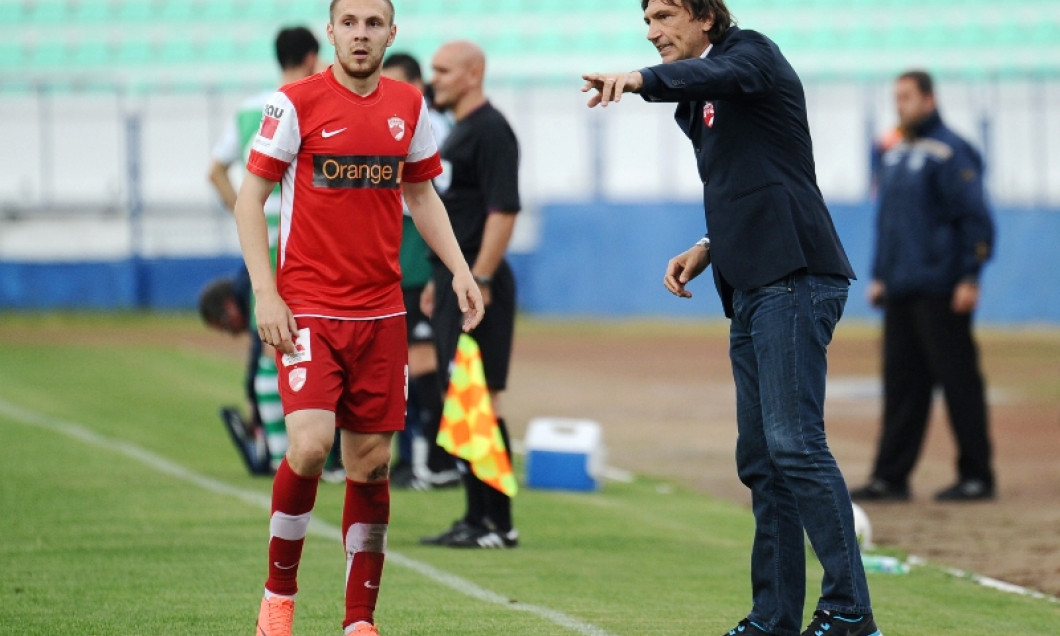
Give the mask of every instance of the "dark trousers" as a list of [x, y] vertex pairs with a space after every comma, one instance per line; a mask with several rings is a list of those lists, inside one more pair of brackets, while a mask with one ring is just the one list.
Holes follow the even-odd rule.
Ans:
[[957, 314], [951, 310], [949, 297], [917, 297], [908, 299], [888, 301], [885, 307], [884, 332], [884, 401], [883, 428], [873, 473], [874, 477], [897, 487], [905, 487], [920, 453], [929, 417], [934, 387], [941, 386], [958, 448], [958, 476], [960, 480], [977, 479], [992, 487], [991, 452], [983, 380], [980, 372], [977, 347], [973, 339], [971, 314]]
[[[480, 348], [486, 382], [490, 391], [502, 391], [506, 386], [513, 342], [516, 294], [515, 279], [507, 262], [503, 262], [494, 274], [491, 286], [492, 302], [487, 308], [484, 319], [472, 333]], [[444, 393], [449, 381], [449, 370], [456, 353], [463, 318], [452, 285], [453, 276], [440, 264], [434, 269], [435, 305], [432, 323], [434, 330], [441, 392]], [[467, 504], [464, 521], [476, 526], [490, 527], [503, 532], [513, 529], [511, 498], [478, 479], [471, 470], [467, 462], [460, 460]], [[510, 439], [504, 418], [498, 417], [498, 424], [510, 458], [511, 454]]]

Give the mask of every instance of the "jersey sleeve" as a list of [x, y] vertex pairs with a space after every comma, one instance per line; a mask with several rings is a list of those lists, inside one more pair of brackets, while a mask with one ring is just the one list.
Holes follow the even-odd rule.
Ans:
[[490, 213], [497, 212], [517, 213], [521, 208], [518, 181], [519, 149], [514, 132], [504, 120], [495, 120], [480, 137], [481, 149], [477, 158], [482, 194]]
[[222, 135], [212, 149], [211, 154], [212, 159], [225, 166], [229, 166], [237, 161], [241, 160], [241, 151], [239, 141], [238, 127], [234, 118], [228, 122]]
[[416, 183], [429, 180], [441, 174], [442, 169], [439, 151], [434, 137], [426, 103], [424, 99], [421, 105], [414, 135], [411, 141], [407, 158], [402, 177], [403, 181]]
[[294, 104], [286, 94], [281, 91], [274, 94], [265, 105], [259, 131], [253, 143], [247, 165], [248, 171], [263, 178], [276, 182], [280, 181], [289, 164], [296, 158], [301, 144], [301, 136], [297, 113]]

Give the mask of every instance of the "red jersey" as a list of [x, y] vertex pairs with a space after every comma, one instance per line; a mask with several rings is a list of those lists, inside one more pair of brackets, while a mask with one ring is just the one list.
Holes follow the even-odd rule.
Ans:
[[402, 229], [401, 182], [424, 182], [440, 174], [442, 167], [423, 98], [413, 86], [381, 77], [377, 90], [363, 98], [338, 83], [330, 69], [281, 88], [265, 105], [260, 128], [246, 167], [255, 175], [281, 183], [281, 212], [277, 276], [278, 291], [295, 316], [314, 316], [342, 319], [371, 319], [404, 314], [399, 257]]

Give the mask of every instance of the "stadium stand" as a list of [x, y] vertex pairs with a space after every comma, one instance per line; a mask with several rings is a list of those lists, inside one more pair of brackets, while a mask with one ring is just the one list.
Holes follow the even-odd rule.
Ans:
[[[323, 33], [326, 3], [288, 0], [6, 0], [0, 3], [0, 75], [8, 89], [53, 79], [58, 71], [142, 87], [182, 85], [193, 88], [270, 83], [269, 66], [261, 64], [276, 27], [288, 23], [304, 23]], [[924, 66], [938, 74], [964, 77], [1060, 74], [1060, 3], [1048, 0], [853, 0], [734, 0], [731, 6], [742, 24], [771, 34], [805, 77], [881, 78], [909, 65]], [[634, 68], [654, 59], [641, 23], [629, 13], [638, 11], [636, 3], [603, 0], [399, 0], [398, 21], [403, 47], [426, 58], [443, 38], [466, 37], [481, 42], [506, 82], [566, 80], [588, 60]]]

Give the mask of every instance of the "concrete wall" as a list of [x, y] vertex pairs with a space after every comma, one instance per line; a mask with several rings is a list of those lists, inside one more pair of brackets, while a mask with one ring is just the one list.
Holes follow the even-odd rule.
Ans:
[[[598, 203], [547, 204], [525, 219], [530, 222], [510, 259], [517, 273], [521, 310], [538, 316], [606, 318], [653, 317], [721, 317], [721, 307], [709, 275], [692, 283], [693, 300], [675, 299], [660, 284], [667, 261], [704, 234], [703, 216], [699, 202], [647, 203]], [[141, 259], [111, 253], [79, 258], [30, 258], [25, 252], [18, 258], [0, 257], [0, 309], [30, 310], [64, 308], [125, 309], [140, 307], [156, 309], [192, 309], [201, 286], [213, 278], [233, 273], [242, 263], [230, 237], [219, 237], [213, 252], [192, 254], [154, 244]], [[999, 234], [996, 258], [985, 269], [980, 321], [1001, 324], [1060, 323], [1060, 295], [1055, 291], [1060, 279], [1060, 210], [1002, 208], [994, 211]], [[831, 206], [834, 221], [860, 280], [853, 284], [846, 316], [871, 319], [877, 315], [863, 298], [872, 248], [873, 208], [868, 204]], [[227, 227], [228, 218], [215, 221]], [[173, 235], [162, 226], [154, 229]]]
[[[674, 298], [661, 285], [667, 261], [688, 247], [705, 232], [702, 209], [698, 202], [631, 204], [550, 204], [541, 209], [539, 249], [513, 257], [519, 278], [521, 306], [534, 314], [589, 317], [722, 316], [722, 310], [709, 273], [691, 284], [692, 300]], [[1006, 208], [994, 210], [999, 239], [994, 260], [986, 266], [982, 282], [983, 294], [979, 320], [994, 323], [1060, 323], [1060, 295], [1055, 291], [1060, 279], [1060, 251], [1056, 246], [1060, 233], [1060, 210]], [[836, 226], [859, 279], [852, 286], [846, 312], [847, 317], [871, 318], [877, 315], [864, 299], [872, 254], [874, 210], [870, 204], [830, 205]]]

